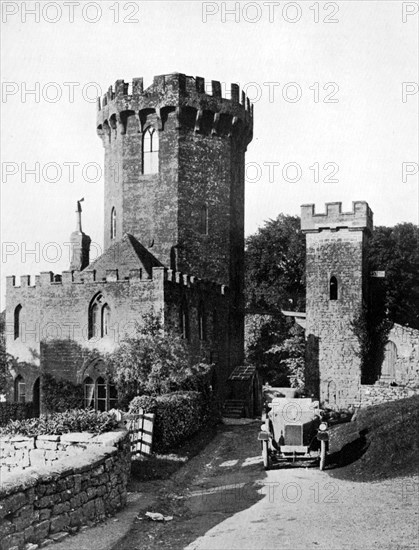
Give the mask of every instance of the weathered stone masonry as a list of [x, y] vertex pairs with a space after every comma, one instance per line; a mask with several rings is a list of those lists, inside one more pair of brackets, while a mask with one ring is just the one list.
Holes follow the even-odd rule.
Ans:
[[[127, 433], [123, 432], [94, 437], [89, 434], [69, 434], [65, 436], [43, 436], [38, 440], [16, 437], [2, 440], [0, 444], [12, 459], [17, 459], [20, 453], [26, 453], [38, 465], [6, 475], [2, 470], [0, 482], [0, 550], [15, 548], [23, 549], [28, 543], [39, 544], [48, 539], [60, 540], [70, 533], [76, 532], [81, 526], [103, 520], [107, 515], [112, 514], [125, 505], [127, 496], [126, 487], [130, 466], [130, 445]], [[40, 465], [40, 453], [47, 457], [47, 466]], [[97, 442], [89, 444], [88, 439]], [[65, 459], [55, 459], [64, 455]]]
[[[97, 131], [103, 142], [105, 154], [105, 195], [104, 254], [85, 268], [90, 240], [81, 230], [81, 207], [78, 201], [76, 230], [71, 238], [75, 248], [70, 270], [58, 276], [48, 272], [36, 277], [32, 287], [28, 276], [21, 277], [21, 287], [16, 286], [14, 278], [8, 277], [6, 297], [7, 349], [19, 362], [13, 378], [23, 377], [26, 385], [26, 401], [34, 399], [43, 371], [79, 383], [92, 372], [92, 360], [98, 376], [97, 361], [91, 354], [113, 350], [124, 334], [124, 327], [141, 321], [143, 314], [163, 312], [165, 326], [181, 330], [182, 311], [187, 311], [191, 357], [208, 359], [215, 362], [220, 398], [225, 391], [225, 380], [236, 365], [242, 364], [244, 353], [244, 184], [245, 152], [253, 133], [253, 107], [237, 85], [231, 84], [231, 99], [222, 98], [220, 82], [212, 81], [212, 94], [205, 93], [204, 78], [175, 74], [155, 76], [152, 86], [144, 90], [141, 78], [133, 80], [131, 90], [126, 82], [118, 81], [98, 104]], [[91, 338], [88, 327], [89, 307], [100, 293], [102, 304], [108, 304], [112, 332], [102, 339]], [[152, 133], [156, 137], [155, 170], [147, 172], [145, 138]], [[20, 306], [19, 333], [16, 338], [16, 309]], [[203, 314], [205, 331], [198, 327]], [[11, 387], [8, 399], [14, 399]]]
[[301, 212], [301, 229], [306, 235], [306, 327], [307, 347], [306, 380], [308, 389], [320, 398], [321, 402], [326, 402], [334, 406], [344, 407], [358, 402], [361, 379], [361, 360], [356, 354], [358, 343], [350, 323], [355, 319], [366, 297], [366, 248], [369, 234], [372, 229], [372, 212], [366, 202], [354, 202], [352, 212], [345, 213], [341, 212], [341, 203], [326, 203], [326, 214], [315, 214], [314, 205], [303, 205]]

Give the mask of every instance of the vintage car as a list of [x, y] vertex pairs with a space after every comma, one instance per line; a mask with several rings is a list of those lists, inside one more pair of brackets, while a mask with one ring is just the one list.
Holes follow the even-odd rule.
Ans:
[[273, 464], [286, 461], [317, 460], [322, 471], [326, 464], [328, 445], [328, 424], [322, 420], [322, 412], [319, 407], [319, 402], [310, 398], [298, 397], [296, 390], [289, 388], [269, 388], [264, 392], [265, 404], [262, 419], [263, 423], [258, 438], [261, 442], [263, 463], [266, 470], [270, 469]]

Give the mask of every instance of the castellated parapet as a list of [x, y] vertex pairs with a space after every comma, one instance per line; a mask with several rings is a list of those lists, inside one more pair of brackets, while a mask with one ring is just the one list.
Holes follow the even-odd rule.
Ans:
[[145, 90], [143, 88], [143, 78], [134, 78], [131, 87], [122, 80], [118, 80], [98, 102], [97, 128], [99, 136], [111, 139], [112, 131], [117, 135], [126, 135], [128, 119], [132, 114], [136, 117], [137, 131], [142, 132], [144, 124], [151, 111], [157, 114], [159, 129], [163, 129], [165, 120], [169, 112], [175, 111], [179, 128], [184, 123], [188, 124], [194, 113], [193, 127], [196, 132], [205, 131], [204, 126], [209, 126], [211, 135], [230, 134], [241, 131], [247, 142], [251, 142], [253, 127], [253, 106], [244, 92], [240, 93], [239, 85], [231, 83], [231, 99], [222, 98], [220, 81], [211, 81], [212, 94], [205, 93], [205, 78], [188, 76], [181, 73], [172, 74], [155, 76], [152, 85]]
[[336, 202], [326, 203], [326, 213], [316, 213], [314, 204], [301, 205], [301, 229], [303, 233], [318, 232], [326, 229], [337, 230], [344, 228], [351, 230], [361, 230], [366, 229], [372, 232], [373, 224], [373, 213], [366, 201], [353, 201], [352, 211], [348, 212], [342, 212], [342, 202]]

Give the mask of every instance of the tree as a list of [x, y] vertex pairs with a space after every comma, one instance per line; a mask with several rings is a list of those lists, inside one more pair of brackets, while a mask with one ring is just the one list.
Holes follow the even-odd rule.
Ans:
[[267, 353], [279, 356], [279, 363], [287, 373], [290, 385], [293, 388], [297, 388], [303, 390], [305, 386], [305, 377], [304, 373], [305, 365], [305, 338], [304, 331], [298, 324], [293, 324], [288, 332], [288, 336], [278, 345], [273, 346]]
[[387, 316], [388, 320], [404, 325], [419, 329], [419, 232], [418, 227], [411, 223], [403, 223], [391, 228], [381, 226], [375, 228], [370, 239], [369, 256], [369, 265], [371, 270], [385, 270], [385, 279], [371, 279], [371, 304], [375, 311], [380, 310]]
[[293, 340], [292, 324], [287, 322], [280, 310], [291, 310], [304, 311], [305, 303], [305, 240], [300, 231], [300, 217], [281, 214], [275, 220], [270, 220], [246, 241], [246, 265], [245, 278], [246, 306], [248, 313], [257, 313], [247, 316], [246, 358], [248, 362], [256, 365], [264, 381], [277, 386], [288, 386], [290, 382], [290, 347], [282, 347], [289, 339]]
[[245, 277], [246, 306], [248, 311], [269, 312], [276, 316], [281, 309], [304, 310], [305, 304], [305, 239], [300, 230], [300, 218], [296, 216], [291, 216], [280, 214], [276, 220], [270, 220], [253, 235], [247, 238], [245, 256], [246, 263]]
[[210, 365], [203, 363], [191, 365], [190, 356], [185, 340], [171, 331], [163, 328], [159, 318], [151, 314], [146, 314], [143, 319], [143, 323], [136, 326], [136, 334], [125, 339], [113, 353], [109, 354], [106, 360], [109, 370], [118, 389], [118, 393], [123, 404], [127, 404], [135, 395], [158, 395], [179, 390], [201, 390], [209, 376], [211, 369]]

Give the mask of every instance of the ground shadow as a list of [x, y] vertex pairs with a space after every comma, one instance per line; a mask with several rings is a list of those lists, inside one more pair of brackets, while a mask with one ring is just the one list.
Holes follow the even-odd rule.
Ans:
[[359, 460], [366, 452], [369, 446], [369, 442], [366, 436], [369, 430], [365, 429], [358, 432], [357, 438], [344, 445], [339, 449], [328, 454], [327, 461], [327, 468], [330, 469], [345, 467]]

